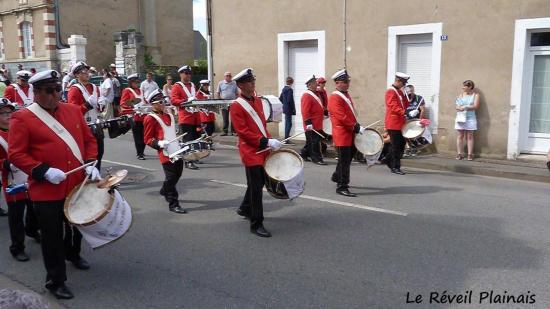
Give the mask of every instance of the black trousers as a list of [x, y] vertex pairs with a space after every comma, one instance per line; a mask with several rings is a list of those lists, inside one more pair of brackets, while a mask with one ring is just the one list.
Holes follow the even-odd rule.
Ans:
[[12, 256], [24, 251], [25, 247], [24, 243], [25, 235], [33, 236], [37, 234], [39, 229], [37, 220], [30, 199], [23, 199], [25, 200], [11, 201], [7, 202], [8, 210], [8, 218], [11, 240], [11, 244], [9, 248]]
[[306, 143], [301, 152], [303, 158], [309, 157], [315, 162], [322, 160], [321, 147], [321, 141], [322, 139], [319, 135], [312, 131], [305, 131], [306, 139]]
[[114, 117], [118, 117], [119, 115], [120, 101], [121, 97], [114, 97], [113, 103], [113, 107]]
[[235, 132], [233, 126], [233, 124], [231, 124], [231, 129], [232, 130], [228, 131], [229, 127], [229, 122], [230, 114], [229, 109], [222, 109], [221, 112], [222, 112], [223, 126], [223, 131], [224, 133]]
[[263, 189], [265, 182], [265, 172], [263, 166], [245, 167], [247, 182], [247, 189], [243, 200], [240, 206], [241, 211], [249, 215], [251, 223], [251, 228], [256, 228], [262, 225], [264, 220], [263, 211], [263, 204], [262, 199], [263, 193]]
[[342, 147], [336, 147], [338, 155], [338, 161], [335, 172], [334, 172], [332, 177], [337, 183], [337, 189], [345, 189], [349, 188], [350, 176], [350, 169], [351, 163], [356, 152], [356, 148], [353, 146], [344, 146]]
[[104, 137], [97, 137], [96, 135], [96, 139], [98, 150], [97, 159], [98, 161], [96, 165], [97, 170], [101, 170], [101, 162], [104, 152]]
[[144, 131], [143, 122], [134, 122], [134, 124], [132, 128], [133, 137], [136, 150], [136, 154], [139, 156], [143, 156], [145, 148], [144, 137]]
[[191, 141], [196, 139], [200, 137], [198, 132], [197, 131], [197, 126], [195, 125], [185, 124], [181, 124], [179, 125], [180, 129], [180, 134], [187, 133], [182, 139], [184, 140], [182, 141]]
[[389, 167], [394, 168], [400, 169], [401, 165], [400, 163], [402, 158], [405, 147], [406, 142], [402, 134], [401, 130], [387, 130], [390, 137], [391, 147], [391, 155]]
[[204, 122], [202, 123], [205, 128], [205, 130], [208, 136], [212, 136], [215, 130], [215, 122], [213, 121], [209, 121], [211, 122]]
[[33, 202], [34, 209], [42, 235], [42, 240], [41, 244], [44, 263], [47, 273], [46, 281], [50, 280], [55, 284], [62, 284], [66, 279], [66, 269], [65, 260], [77, 260], [80, 256], [81, 243], [82, 235], [77, 229], [69, 225], [65, 218], [63, 210], [64, 200], [48, 201]]
[[179, 200], [178, 202], [179, 195], [176, 186], [182, 174], [183, 168], [183, 160], [179, 160], [174, 163], [169, 162], [162, 164], [162, 167], [165, 175], [165, 179], [162, 186], [161, 191], [169, 205], [170, 209], [171, 208], [179, 206]]

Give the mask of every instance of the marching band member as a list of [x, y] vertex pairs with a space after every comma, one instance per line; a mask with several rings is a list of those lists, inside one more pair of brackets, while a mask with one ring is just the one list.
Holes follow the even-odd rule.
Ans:
[[302, 96], [301, 101], [301, 110], [306, 138], [306, 144], [302, 150], [301, 155], [305, 158], [311, 157], [312, 162], [319, 165], [327, 165], [323, 160], [321, 153], [321, 137], [312, 130], [315, 130], [319, 132], [323, 130], [324, 108], [322, 100], [318, 95], [317, 90], [317, 78], [313, 75], [306, 83], [307, 89]]
[[[196, 93], [195, 86], [191, 81], [192, 70], [190, 66], [186, 65], [181, 67], [178, 71], [181, 81], [177, 82], [172, 88], [171, 99], [172, 105], [177, 106], [179, 111], [178, 121], [180, 128], [180, 133], [188, 133], [182, 140], [187, 141], [195, 140], [200, 137], [199, 134], [201, 127], [200, 113], [195, 107], [185, 107], [180, 105], [193, 100], [194, 100]], [[197, 170], [198, 168], [192, 160], [185, 163], [186, 168]]]
[[8, 218], [11, 240], [10, 252], [15, 259], [22, 262], [30, 260], [28, 256], [25, 252], [25, 244], [24, 246], [25, 235], [35, 238], [36, 242], [40, 242], [40, 235], [38, 229], [38, 225], [32, 205], [25, 188], [19, 192], [10, 194], [6, 191], [9, 185], [20, 186], [24, 186], [27, 181], [27, 175], [20, 170], [13, 166], [7, 158], [8, 148], [8, 139], [9, 125], [12, 113], [15, 111], [15, 106], [7, 98], [1, 98], [0, 102], [0, 165], [2, 168], [2, 187], [8, 207]]
[[[28, 189], [42, 235], [42, 250], [47, 276], [46, 288], [57, 298], [69, 299], [74, 296], [65, 285], [66, 277], [65, 259], [69, 260], [79, 269], [88, 269], [90, 264], [80, 256], [80, 245], [82, 236], [76, 228], [72, 230], [65, 218], [63, 208], [65, 200], [70, 191], [84, 180], [84, 171], [79, 171], [66, 176], [65, 172], [71, 170], [97, 158], [97, 146], [95, 138], [83, 118], [80, 108], [74, 105], [60, 103], [61, 87], [59, 73], [53, 70], [47, 70], [34, 75], [29, 81], [34, 87], [34, 94], [36, 102], [25, 109], [13, 114], [10, 123], [8, 160], [29, 176]], [[88, 166], [85, 171], [94, 180], [100, 179], [99, 172], [95, 167]]]
[[[215, 129], [215, 122], [216, 118], [215, 113], [206, 109], [201, 109], [200, 115], [201, 123], [208, 136], [210, 136], [214, 133]], [[206, 100], [211, 99], [211, 94], [209, 90], [210, 80], [200, 80], [200, 88], [196, 95], [196, 100]]]
[[140, 89], [140, 80], [137, 73], [128, 76], [128, 80], [129, 86], [122, 91], [120, 104], [121, 108], [121, 115], [129, 115], [133, 114], [134, 125], [132, 127], [132, 131], [138, 160], [145, 160], [144, 153], [145, 148], [143, 128], [143, 120], [145, 116], [134, 112], [134, 105], [144, 101]]
[[21, 70], [16, 73], [17, 79], [17, 83], [11, 84], [5, 89], [4, 96], [6, 98], [12, 102], [16, 103], [20, 106], [27, 106], [33, 103], [34, 99], [33, 86], [28, 84], [28, 80], [31, 78], [32, 74], [31, 72], [25, 70]]
[[[68, 92], [68, 96], [67, 103], [79, 106], [86, 123], [93, 124], [97, 122], [100, 113], [103, 106], [100, 100], [100, 95], [99, 88], [95, 85], [89, 82], [90, 76], [89, 71], [90, 67], [84, 62], [77, 62], [71, 69], [71, 73], [77, 79], [77, 83], [71, 86]], [[92, 126], [92, 132], [96, 140], [98, 150], [96, 167], [99, 171], [101, 168], [101, 160], [104, 153], [104, 133], [101, 126]]]
[[326, 79], [324, 77], [320, 77], [318, 78], [317, 79], [317, 91], [323, 103], [325, 116], [328, 116], [328, 112], [327, 108], [328, 102], [328, 97], [327, 92], [325, 88], [326, 83]]
[[163, 195], [169, 204], [169, 210], [179, 214], [185, 214], [187, 211], [179, 205], [178, 197], [179, 195], [176, 186], [182, 174], [183, 168], [183, 160], [178, 160], [172, 163], [169, 159], [164, 150], [172, 150], [171, 147], [175, 147], [175, 151], [179, 149], [178, 141], [174, 140], [176, 137], [176, 129], [177, 125], [173, 115], [170, 113], [164, 113], [165, 105], [164, 106], [165, 99], [162, 90], [158, 89], [150, 93], [147, 100], [152, 106], [153, 112], [145, 117], [144, 122], [144, 143], [157, 150], [158, 154], [165, 176], [165, 180], [159, 194]]
[[392, 152], [389, 166], [392, 173], [402, 175], [406, 174], [401, 169], [400, 161], [403, 155], [405, 144], [406, 143], [401, 131], [402, 128], [406, 122], [406, 111], [409, 105], [409, 101], [403, 89], [410, 77], [411, 76], [397, 71], [394, 82], [390, 88], [386, 91], [385, 96], [386, 113], [385, 118], [385, 126], [390, 137]]
[[238, 145], [241, 159], [245, 167], [247, 182], [247, 189], [243, 200], [236, 213], [249, 219], [251, 232], [260, 237], [271, 237], [271, 233], [266, 230], [263, 225], [263, 212], [262, 195], [265, 182], [265, 173], [263, 165], [269, 152], [265, 151], [260, 153], [255, 153], [268, 147], [273, 150], [278, 150], [281, 146], [281, 142], [275, 139], [271, 139], [266, 127], [266, 120], [263, 111], [262, 103], [259, 97], [255, 96], [255, 77], [251, 68], [248, 68], [235, 75], [233, 79], [240, 90], [240, 95], [233, 103], [229, 112], [239, 139]]
[[354, 144], [354, 136], [358, 133], [362, 134], [365, 129], [357, 121], [355, 113], [355, 108], [350, 95], [348, 91], [350, 83], [350, 77], [346, 70], [344, 69], [335, 73], [332, 77], [336, 85], [336, 90], [330, 96], [328, 102], [328, 109], [332, 125], [333, 141], [338, 154], [338, 162], [335, 171], [332, 176], [332, 181], [337, 183], [336, 193], [344, 196], [355, 197], [358, 195], [349, 191], [350, 173], [350, 166], [356, 151]]

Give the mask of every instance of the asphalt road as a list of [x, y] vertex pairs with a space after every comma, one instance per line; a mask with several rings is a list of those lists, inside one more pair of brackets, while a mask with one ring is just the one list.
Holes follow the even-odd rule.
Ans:
[[[245, 183], [244, 171], [235, 148], [221, 147], [205, 160], [199, 171], [185, 170], [178, 187], [182, 204], [190, 213], [183, 215], [172, 214], [158, 192], [164, 175], [152, 149], [147, 149], [147, 161], [136, 160], [130, 135], [114, 140], [106, 140], [105, 167], [129, 169], [129, 176], [120, 190], [132, 206], [134, 219], [130, 231], [120, 240], [97, 250], [84, 249], [83, 255], [93, 264], [89, 271], [79, 271], [68, 265], [68, 285], [76, 295], [75, 299], [60, 303], [71, 308], [427, 308], [448, 308], [456, 305], [429, 303], [430, 292], [472, 295], [471, 303], [458, 306], [465, 308], [550, 308], [550, 249], [550, 209], [547, 184], [424, 170], [410, 170], [406, 176], [393, 175], [382, 165], [370, 169], [354, 163], [352, 167], [352, 191], [359, 193], [358, 198], [346, 198], [335, 194], [335, 185], [329, 180], [336, 163], [332, 160], [326, 168], [306, 163], [306, 196], [290, 202], [276, 200], [264, 194], [265, 225], [274, 235], [269, 239], [258, 238], [249, 232], [248, 223], [235, 214], [245, 189], [238, 185]], [[0, 240], [4, 247], [0, 252], [0, 273], [42, 294], [45, 275], [39, 246], [30, 240], [26, 245], [31, 262], [19, 263], [10, 258], [7, 219], [0, 219]], [[480, 293], [492, 291], [497, 294], [534, 296], [535, 304], [489, 304], [487, 299], [479, 305]], [[419, 305], [407, 304], [407, 292], [410, 300], [421, 294], [423, 298]], [[113, 162], [127, 163], [134, 166], [123, 166]]]

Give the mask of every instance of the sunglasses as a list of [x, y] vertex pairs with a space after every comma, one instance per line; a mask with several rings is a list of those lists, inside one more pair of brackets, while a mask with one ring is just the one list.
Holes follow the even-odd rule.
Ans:
[[15, 111], [8, 111], [4, 112], [0, 112], [0, 115], [9, 115], [13, 113]]
[[48, 94], [53, 94], [55, 92], [61, 92], [62, 90], [62, 88], [60, 84], [56, 84], [55, 86], [45, 87], [38, 87], [38, 89], [43, 90]]
[[183, 72], [183, 74], [187, 75], [191, 75], [191, 72]]

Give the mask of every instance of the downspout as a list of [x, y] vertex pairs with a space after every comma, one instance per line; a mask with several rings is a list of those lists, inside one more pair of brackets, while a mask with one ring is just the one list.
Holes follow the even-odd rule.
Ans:
[[54, 17], [55, 21], [56, 41], [56, 48], [59, 49], [69, 48], [70, 46], [69, 45], [62, 42], [61, 33], [60, 17], [59, 10], [59, 0], [55, 0], [54, 3]]
[[207, 58], [208, 74], [208, 78], [213, 84], [213, 79], [214, 75], [213, 70], [213, 58], [212, 51], [213, 53], [212, 45], [213, 47], [212, 32], [212, 15], [211, 4], [212, 0], [206, 0], [207, 20]]
[[346, 15], [347, 9], [347, 0], [343, 0], [343, 56], [344, 68], [348, 67], [347, 66], [347, 22], [346, 24], [347, 17], [347, 13]]

